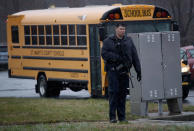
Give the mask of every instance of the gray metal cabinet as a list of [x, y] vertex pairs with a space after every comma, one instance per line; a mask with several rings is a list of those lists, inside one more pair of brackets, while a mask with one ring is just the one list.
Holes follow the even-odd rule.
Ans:
[[177, 32], [162, 32], [162, 48], [163, 66], [163, 73], [164, 85], [165, 99], [173, 98], [182, 97], [182, 93], [181, 82], [182, 81], [181, 76], [181, 70], [180, 61], [181, 63], [180, 56], [180, 40], [179, 33]]
[[163, 72], [162, 68], [161, 41], [160, 33], [143, 33], [139, 34], [139, 41], [140, 55], [139, 57], [141, 62], [142, 78], [142, 100], [148, 100], [163, 99], [164, 97], [163, 83], [163, 79], [162, 72]]
[[[154, 32], [134, 34], [127, 34], [132, 38], [135, 45], [137, 49], [141, 65], [142, 75], [142, 79], [140, 83], [136, 79], [136, 73], [133, 67], [131, 71], [131, 76], [134, 88], [130, 88], [131, 100], [131, 109], [132, 113], [136, 114], [145, 115], [147, 111], [147, 101], [153, 101], [157, 100], [182, 98], [181, 77], [180, 55], [179, 53], [180, 45], [180, 41], [179, 32], [169, 32]], [[130, 82], [130, 86], [132, 86], [131, 84]]]

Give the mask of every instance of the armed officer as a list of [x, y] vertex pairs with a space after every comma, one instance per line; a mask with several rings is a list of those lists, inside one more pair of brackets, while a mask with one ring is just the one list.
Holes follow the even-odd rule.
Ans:
[[108, 79], [108, 83], [109, 103], [109, 118], [111, 123], [117, 123], [116, 114], [117, 111], [118, 120], [121, 122], [127, 122], [125, 115], [125, 108], [126, 102], [127, 88], [129, 88], [129, 74], [128, 76], [131, 66], [133, 65], [137, 73], [137, 80], [140, 81], [141, 79], [141, 71], [140, 64], [137, 53], [136, 49], [131, 38], [125, 36], [125, 25], [121, 23], [118, 23], [115, 28], [115, 32], [114, 36], [111, 36], [107, 38], [103, 41], [103, 45], [101, 55], [105, 62], [105, 69], [107, 73]]

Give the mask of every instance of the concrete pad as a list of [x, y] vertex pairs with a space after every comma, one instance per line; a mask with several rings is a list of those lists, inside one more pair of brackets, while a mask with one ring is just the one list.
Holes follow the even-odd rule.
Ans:
[[163, 120], [178, 121], [193, 121], [194, 123], [194, 112], [182, 112], [181, 114], [169, 115], [169, 113], [167, 112], [163, 112], [163, 115], [159, 116], [158, 113], [149, 113], [148, 119], [153, 120]]
[[159, 116], [158, 113], [150, 113], [148, 114], [148, 118], [144, 118], [132, 121], [129, 121], [129, 123], [134, 124], [138, 124], [139, 126], [144, 125], [151, 125], [155, 126], [153, 125], [166, 126], [170, 126], [168, 125], [173, 126], [185, 126], [194, 127], [194, 112], [182, 112], [181, 114], [177, 115], [168, 115], [168, 112], [164, 112], [163, 115]]

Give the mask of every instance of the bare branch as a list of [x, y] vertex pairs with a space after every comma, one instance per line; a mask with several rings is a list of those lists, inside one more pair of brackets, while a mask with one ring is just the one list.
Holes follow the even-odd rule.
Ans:
[[170, 6], [172, 10], [172, 13], [174, 17], [175, 20], [177, 17], [175, 9], [174, 2], [172, 1], [170, 1]]
[[183, 35], [183, 37], [187, 36], [191, 22], [193, 18], [192, 11], [193, 13], [193, 0], [190, 0], [190, 1], [189, 5], [190, 3], [189, 8], [188, 18], [189, 18], [185, 25], [185, 29], [183, 31], [182, 37]]

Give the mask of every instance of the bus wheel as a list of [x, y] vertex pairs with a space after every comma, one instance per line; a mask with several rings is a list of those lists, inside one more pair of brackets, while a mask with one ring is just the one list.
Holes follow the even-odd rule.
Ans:
[[40, 75], [38, 78], [37, 82], [37, 86], [39, 91], [40, 97], [48, 97], [49, 96], [49, 92], [47, 84], [47, 81], [45, 75]]

